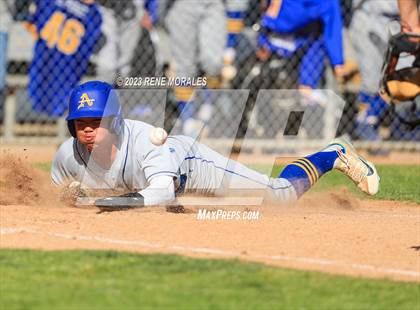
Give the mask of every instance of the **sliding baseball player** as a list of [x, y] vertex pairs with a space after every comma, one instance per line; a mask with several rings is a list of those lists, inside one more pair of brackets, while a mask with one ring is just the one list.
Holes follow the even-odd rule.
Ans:
[[[116, 92], [109, 84], [98, 81], [90, 81], [77, 87], [72, 91], [69, 102], [68, 127], [72, 136], [60, 146], [53, 161], [51, 174], [54, 184], [67, 184], [74, 181], [81, 182], [85, 187], [98, 188], [120, 189], [130, 193], [125, 195], [139, 204], [148, 206], [170, 203], [179, 193], [192, 192], [207, 195], [223, 195], [231, 189], [254, 190], [265, 190], [272, 197], [280, 202], [295, 201], [314, 185], [322, 175], [334, 169], [338, 169], [346, 175], [364, 192], [370, 195], [376, 194], [379, 189], [379, 177], [373, 164], [360, 157], [349, 142], [342, 139], [335, 140], [324, 149], [314, 154], [300, 158], [286, 166], [278, 177], [272, 178], [259, 173], [221, 155], [204, 145], [187, 136], [169, 136], [164, 144], [157, 146], [150, 141], [150, 135], [154, 127], [146, 123], [122, 118], [121, 107]], [[112, 199], [99, 201], [98, 205], [112, 203]]]

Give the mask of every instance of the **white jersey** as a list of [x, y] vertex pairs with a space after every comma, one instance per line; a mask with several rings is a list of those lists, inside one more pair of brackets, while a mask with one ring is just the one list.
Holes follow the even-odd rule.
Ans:
[[174, 178], [176, 192], [190, 191], [205, 194], [222, 194], [229, 189], [267, 189], [275, 190], [276, 196], [283, 200], [296, 199], [296, 194], [291, 184], [286, 179], [270, 178], [223, 156], [191, 138], [186, 136], [169, 136], [166, 142], [160, 146], [153, 145], [149, 139], [150, 131], [155, 127], [140, 121], [124, 120], [124, 128], [119, 137], [117, 154], [114, 161], [109, 169], [104, 169], [94, 162], [86, 147], [73, 138], [66, 140], [60, 147], [54, 159], [51, 172], [53, 183], [61, 184], [73, 181], [79, 181], [87, 187], [120, 189], [132, 191], [137, 191], [147, 188], [153, 178], [159, 176], [170, 176]]

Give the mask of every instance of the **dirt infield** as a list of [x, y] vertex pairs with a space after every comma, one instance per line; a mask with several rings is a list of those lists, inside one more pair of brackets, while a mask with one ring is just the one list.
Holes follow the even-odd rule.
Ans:
[[258, 219], [198, 220], [198, 207], [188, 207], [189, 213], [174, 214], [160, 207], [113, 212], [100, 212], [96, 209], [81, 209], [64, 206], [57, 198], [59, 193], [49, 185], [49, 175], [32, 168], [13, 154], [3, 154], [0, 163], [0, 248], [65, 249], [110, 249], [140, 252], [153, 252], [176, 253], [192, 256], [207, 257], [235, 258], [300, 269], [369, 277], [383, 277], [400, 280], [420, 281], [420, 210], [418, 205], [386, 201], [358, 200], [346, 191], [308, 195], [298, 204], [291, 206], [264, 205], [247, 209], [236, 207], [223, 207], [224, 211], [235, 210], [243, 213], [250, 210], [259, 211]]

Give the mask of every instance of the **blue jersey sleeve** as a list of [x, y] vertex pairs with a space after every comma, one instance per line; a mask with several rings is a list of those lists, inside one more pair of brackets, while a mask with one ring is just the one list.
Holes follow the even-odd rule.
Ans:
[[329, 0], [331, 6], [327, 13], [322, 15], [322, 19], [324, 24], [324, 32], [325, 44], [332, 66], [344, 64], [343, 47], [343, 39], [342, 37], [343, 25], [340, 7], [338, 0]]
[[284, 0], [282, 1], [271, 1], [269, 6], [263, 17], [262, 26], [274, 32], [281, 34], [295, 34], [297, 37], [302, 36], [302, 31], [306, 33], [311, 32], [311, 23], [318, 21], [323, 23], [323, 31], [326, 50], [332, 65], [338, 65], [343, 63], [343, 45], [342, 32], [343, 26], [339, 2], [339, 0], [307, 0], [303, 1], [291, 0]]
[[153, 24], [154, 24], [157, 22], [158, 16], [158, 4], [156, 0], [146, 0], [144, 4], [144, 7], [145, 9], [148, 13], [151, 19]]

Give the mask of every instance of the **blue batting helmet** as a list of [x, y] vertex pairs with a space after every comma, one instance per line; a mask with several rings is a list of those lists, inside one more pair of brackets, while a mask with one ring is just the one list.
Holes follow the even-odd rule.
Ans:
[[69, 103], [69, 112], [67, 118], [69, 131], [74, 138], [76, 135], [74, 121], [75, 119], [86, 118], [92, 118], [115, 117], [111, 123], [110, 130], [114, 133], [119, 133], [122, 126], [122, 113], [117, 94], [110, 84], [100, 81], [89, 81], [74, 88], [70, 96]]

